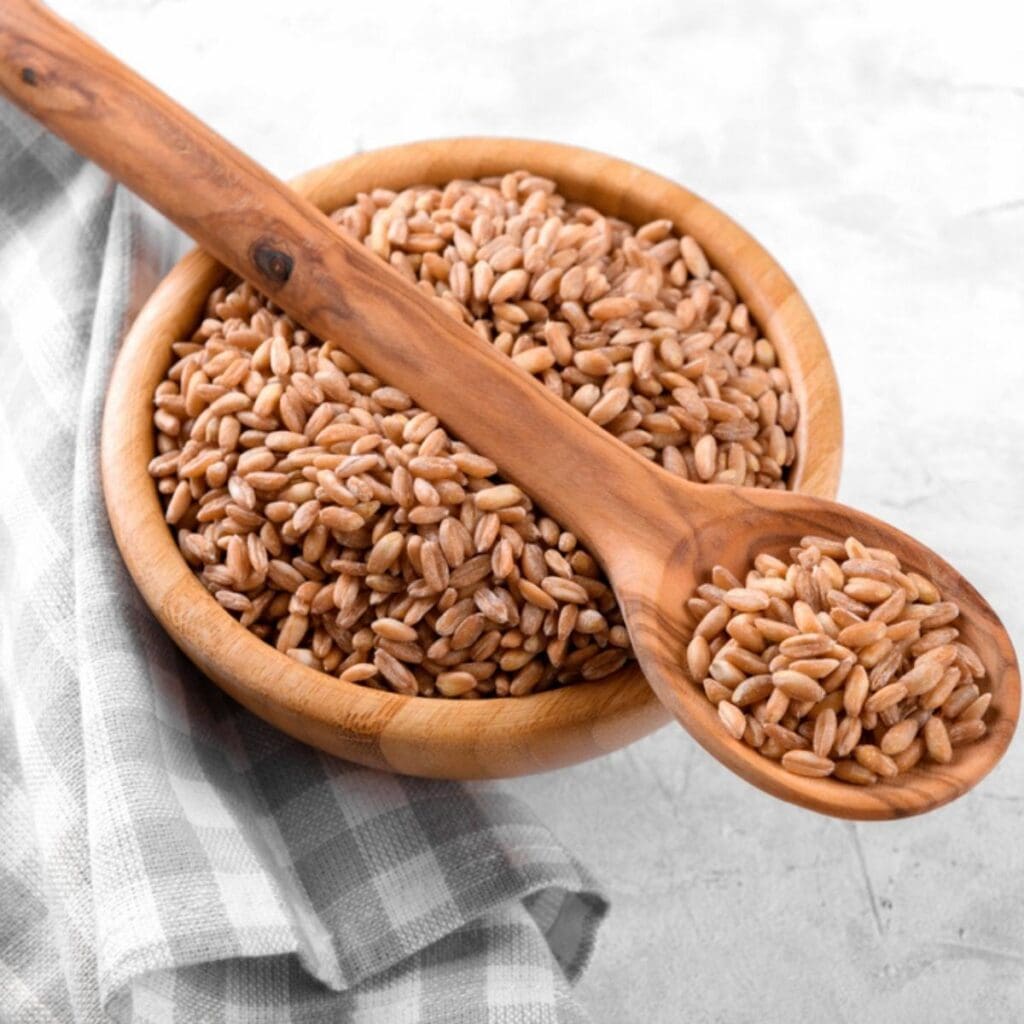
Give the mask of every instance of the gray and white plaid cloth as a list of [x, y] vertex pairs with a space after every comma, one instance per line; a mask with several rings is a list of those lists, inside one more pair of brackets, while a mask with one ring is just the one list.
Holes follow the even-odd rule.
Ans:
[[98, 432], [106, 381], [125, 322], [178, 245], [178, 237], [122, 189], [9, 106], [0, 105], [0, 1020], [6, 1022], [81, 1021], [210, 1022], [576, 1022], [588, 1019], [570, 991], [585, 966], [606, 904], [585, 870], [517, 800], [495, 788], [415, 780], [376, 773], [327, 757], [284, 736], [224, 697], [183, 658], [151, 618], [122, 566], [107, 525], [98, 475]]

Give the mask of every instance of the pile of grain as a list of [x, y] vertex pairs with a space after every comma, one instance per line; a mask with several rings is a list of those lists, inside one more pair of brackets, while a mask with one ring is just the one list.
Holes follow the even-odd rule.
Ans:
[[[527, 694], [576, 680], [604, 678], [631, 658], [628, 637], [608, 582], [574, 536], [533, 507], [532, 501], [402, 392], [362, 370], [337, 341], [323, 343], [293, 323], [245, 283], [215, 290], [196, 333], [173, 346], [175, 360], [155, 395], [158, 454], [150, 465], [183, 554], [218, 601], [248, 628], [297, 660], [350, 681], [410, 694], [467, 698]], [[550, 181], [519, 172], [496, 180], [364, 195], [334, 218], [542, 382], [639, 452], [691, 480], [785, 486], [785, 469], [793, 461], [796, 406], [771, 345], [758, 335], [747, 311], [691, 238], [675, 236], [666, 220], [634, 229], [560, 197]]]
[[974, 649], [959, 640], [957, 604], [944, 600], [934, 583], [917, 573], [904, 571], [897, 557], [889, 551], [867, 547], [855, 539], [804, 538], [786, 561], [762, 553], [743, 582], [719, 565], [687, 606], [699, 620], [685, 655], [689, 673], [716, 706], [725, 729], [796, 775], [830, 777], [865, 786], [910, 770], [924, 756], [943, 764], [953, 759], [953, 747], [979, 739], [986, 731], [984, 717], [993, 695], [980, 689], [986, 670]]
[[697, 241], [678, 235], [669, 220], [656, 220], [639, 228], [563, 198], [552, 181], [520, 171], [498, 178], [452, 182], [443, 188], [421, 186], [398, 193], [377, 189], [336, 212], [333, 219], [555, 393], [631, 447], [677, 474], [696, 481], [784, 488], [786, 469], [794, 462], [798, 407], [770, 342], [762, 336], [728, 280], [710, 265]]

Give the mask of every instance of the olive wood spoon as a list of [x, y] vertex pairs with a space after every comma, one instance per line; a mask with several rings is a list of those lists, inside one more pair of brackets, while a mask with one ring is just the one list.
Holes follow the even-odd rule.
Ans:
[[[179, 225], [206, 249], [322, 338], [337, 339], [354, 358], [443, 418], [452, 432], [493, 460], [553, 517], [571, 528], [598, 559], [612, 583], [642, 668], [659, 699], [706, 749], [745, 780], [784, 799], [840, 817], [900, 817], [937, 807], [968, 790], [994, 766], [1010, 741], [1019, 711], [1019, 674], [1009, 637], [992, 609], [971, 585], [935, 553], [893, 527], [842, 505], [790, 492], [694, 485], [671, 475], [632, 451], [562, 401], [399, 276], [368, 250], [342, 234], [327, 217], [87, 38], [31, 0], [7, 0], [0, 11], [0, 91]], [[896, 783], [859, 788], [837, 781], [796, 776], [726, 733], [712, 705], [683, 669], [688, 626], [683, 604], [716, 562], [741, 576], [760, 551], [782, 552], [804, 535], [857, 536], [867, 544], [892, 550], [906, 566], [930, 577], [962, 610], [962, 637], [979, 651], [994, 695], [985, 738], [957, 751], [952, 764], [921, 766]]]

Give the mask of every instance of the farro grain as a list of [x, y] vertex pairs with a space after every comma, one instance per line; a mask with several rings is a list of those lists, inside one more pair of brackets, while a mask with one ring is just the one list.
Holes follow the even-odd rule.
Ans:
[[812, 633], [802, 632], [784, 639], [780, 643], [780, 652], [788, 658], [795, 660], [800, 659], [821, 657], [831, 652], [834, 645], [832, 639], [819, 630]]
[[951, 720], [956, 719], [972, 704], [977, 700], [980, 694], [979, 688], [973, 683], [958, 687], [942, 705], [942, 715]]
[[739, 668], [720, 657], [716, 657], [712, 662], [709, 668], [709, 673], [711, 677], [731, 688], [733, 688], [745, 678], [745, 673]]
[[987, 730], [986, 723], [980, 719], [962, 720], [953, 723], [948, 729], [949, 740], [954, 747], [975, 741], [983, 736]]
[[728, 686], [708, 675], [703, 681], [702, 686], [706, 695], [711, 702], [717, 705], [721, 702], [730, 700], [732, 691]]
[[924, 725], [923, 734], [929, 757], [938, 763], [948, 763], [952, 758], [953, 754], [949, 736], [945, 724], [940, 717], [932, 715]]
[[846, 716], [839, 724], [836, 731], [835, 750], [836, 754], [841, 757], [846, 757], [850, 755], [859, 742], [862, 734], [863, 728], [860, 717], [855, 716]]
[[961, 680], [961, 670], [955, 666], [947, 669], [940, 680], [933, 689], [922, 696], [919, 702], [922, 708], [932, 711], [942, 706], [952, 693]]
[[945, 667], [939, 661], [923, 662], [922, 658], [926, 656], [918, 657], [917, 664], [900, 678], [899, 682], [906, 688], [907, 695], [914, 697], [919, 696], [932, 690], [944, 674]]
[[[577, 546], [576, 538], [539, 516], [519, 489], [496, 478], [495, 465], [448, 437], [434, 416], [416, 409], [405, 394], [376, 380], [331, 345], [321, 345], [268, 305], [246, 284], [212, 294], [206, 319], [192, 341], [176, 345], [178, 360], [157, 393], [158, 454], [151, 466], [184, 555], [219, 602], [262, 637], [302, 664], [357, 682], [407, 693], [458, 697], [524, 693], [617, 671], [632, 654], [620, 614], [594, 560]], [[252, 326], [241, 350], [228, 347], [240, 333], [231, 317], [244, 310]]]
[[857, 745], [853, 752], [854, 756], [859, 763], [881, 777], [886, 778], [892, 778], [898, 774], [898, 768], [892, 758], [882, 752], [878, 747], [868, 744]]
[[765, 723], [764, 728], [765, 732], [768, 737], [775, 740], [785, 750], [797, 749], [805, 749], [809, 747], [809, 741], [800, 734], [778, 723]]
[[772, 683], [793, 700], [816, 702], [824, 697], [824, 690], [814, 679], [800, 672], [788, 668], [772, 673]]
[[788, 667], [791, 670], [807, 676], [815, 680], [820, 680], [829, 675], [839, 666], [840, 662], [835, 658], [818, 658], [814, 659], [798, 659], [791, 662]]
[[[743, 579], [720, 565], [687, 603], [696, 623], [686, 656], [693, 677], [705, 672], [704, 689], [731, 734], [797, 774], [834, 776], [852, 784], [869, 785], [909, 772], [924, 756], [936, 764], [952, 760], [954, 747], [981, 739], [988, 729], [984, 720], [993, 696], [978, 685], [986, 673], [975, 651], [958, 639], [958, 608], [921, 575], [903, 572], [897, 557], [851, 538], [843, 541], [808, 536], [789, 552], [790, 561], [763, 552]], [[713, 401], [709, 411], [724, 415]]]
[[812, 749], [817, 756], [823, 758], [828, 756], [835, 743], [837, 728], [837, 717], [834, 709], [828, 708], [823, 713], [818, 715], [815, 721], [812, 743]]
[[837, 761], [833, 771], [833, 777], [852, 784], [865, 786], [872, 785], [878, 781], [878, 776], [869, 769], [855, 761], [847, 760]]
[[867, 712], [880, 712], [900, 702], [908, 693], [906, 685], [901, 682], [888, 684], [870, 695], [863, 706]]
[[992, 693], [984, 693], [969, 705], [966, 709], [961, 712], [957, 718], [958, 722], [982, 719], [987, 711], [992, 699]]
[[900, 753], [908, 747], [916, 737], [919, 727], [917, 722], [912, 717], [900, 721], [887, 730], [881, 740], [879, 746], [883, 753], [892, 756]]
[[[176, 360], [156, 395], [157, 456], [152, 465], [184, 554], [200, 577], [254, 631], [302, 661], [345, 678], [408, 693], [443, 694], [440, 677], [464, 671], [477, 682], [471, 696], [526, 692], [614, 671], [631, 655], [620, 614], [592, 559], [553, 568], [553, 554], [576, 557], [577, 540], [538, 514], [520, 491], [496, 477], [498, 467], [448, 436], [432, 414], [416, 409], [407, 395], [366, 373], [332, 343], [322, 345], [244, 284], [215, 289], [196, 333], [175, 346]], [[689, 478], [699, 478], [696, 452], [708, 480], [784, 488], [794, 453], [798, 408], [774, 353], [723, 276], [710, 266], [695, 239], [682, 240], [665, 220], [637, 229], [561, 198], [552, 183], [519, 171], [499, 179], [362, 195], [334, 219], [552, 389], [646, 456]], [[757, 656], [772, 639], [751, 625], [736, 641]], [[703, 624], [719, 652], [728, 608]], [[789, 598], [784, 586], [768, 588], [773, 602]], [[781, 693], [771, 708], [782, 717], [789, 702]], [[760, 613], [778, 619], [771, 601]]]
[[922, 738], [915, 738], [905, 749], [892, 756], [899, 773], [905, 773], [911, 770], [921, 759], [925, 753], [925, 746]]
[[838, 642], [849, 648], [854, 649], [866, 647], [881, 640], [885, 635], [885, 623], [874, 621], [857, 621], [840, 631]]
[[707, 638], [701, 634], [695, 634], [687, 648], [687, 664], [691, 679], [695, 681], [703, 680], [707, 673], [711, 660], [711, 654]]
[[732, 702], [741, 708], [763, 701], [771, 695], [773, 688], [771, 676], [767, 674], [750, 676], [738, 683], [733, 690], [731, 696]]
[[762, 611], [768, 608], [771, 600], [766, 593], [757, 590], [742, 588], [735, 588], [725, 592], [723, 596], [724, 603], [729, 607], [737, 611], [750, 613]]
[[779, 723], [789, 709], [790, 699], [781, 688], [773, 688], [773, 691], [763, 705], [763, 714], [762, 723], [766, 725]]
[[722, 700], [718, 705], [718, 715], [726, 729], [735, 739], [741, 739], [746, 731], [747, 723], [743, 712], [735, 705], [726, 700]]
[[782, 755], [781, 762], [786, 770], [794, 774], [812, 777], [824, 777], [830, 775], [834, 771], [835, 765], [833, 761], [825, 757], [806, 750], [791, 750]]

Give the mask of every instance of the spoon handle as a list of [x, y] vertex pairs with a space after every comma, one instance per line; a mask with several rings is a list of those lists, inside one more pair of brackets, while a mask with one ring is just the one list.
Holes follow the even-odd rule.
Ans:
[[0, 91], [182, 228], [215, 257], [269, 296], [291, 315], [321, 337], [334, 339], [378, 376], [410, 393], [422, 406], [439, 414], [454, 433], [499, 464], [503, 472], [530, 492], [552, 516], [572, 526], [586, 543], [596, 544], [603, 523], [627, 524], [636, 519], [635, 496], [643, 491], [658, 494], [657, 475], [647, 463], [576, 412], [401, 277], [370, 251], [341, 232], [324, 214], [88, 38], [33, 0], [6, 0], [0, 7]]

